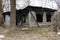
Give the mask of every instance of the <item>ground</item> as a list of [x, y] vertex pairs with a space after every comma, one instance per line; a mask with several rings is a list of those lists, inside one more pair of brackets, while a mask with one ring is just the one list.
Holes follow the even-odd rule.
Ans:
[[1, 28], [0, 26], [0, 35], [4, 35], [5, 37], [0, 40], [60, 40], [60, 35], [57, 35], [56, 32], [51, 31], [53, 30], [44, 29], [46, 28], [41, 29], [39, 28], [35, 28], [28, 30], [20, 30], [18, 27], [15, 31], [11, 31], [11, 32], [4, 28]]

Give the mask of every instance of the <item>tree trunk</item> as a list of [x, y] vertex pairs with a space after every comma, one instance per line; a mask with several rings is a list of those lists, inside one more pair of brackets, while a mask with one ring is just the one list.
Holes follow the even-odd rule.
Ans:
[[1, 15], [3, 10], [2, 9], [2, 0], [0, 0], [0, 13]]
[[10, 0], [11, 4], [11, 9], [10, 18], [11, 16], [10, 21], [11, 19], [10, 23], [10, 27], [13, 29], [15, 29], [16, 25], [16, 0]]
[[0, 0], [0, 26], [4, 26], [2, 25], [3, 23], [3, 14], [2, 16], [3, 11], [2, 4], [2, 0]]

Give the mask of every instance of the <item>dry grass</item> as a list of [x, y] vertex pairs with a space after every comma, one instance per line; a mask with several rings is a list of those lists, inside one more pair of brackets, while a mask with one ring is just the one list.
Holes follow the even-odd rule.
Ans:
[[[56, 35], [52, 30], [44, 29], [46, 28], [41, 29], [37, 28], [34, 28], [30, 30], [21, 31], [17, 30], [17, 32], [12, 32], [6, 29], [2, 30], [1, 32], [6, 36], [4, 40], [27, 40], [25, 39], [31, 40], [29, 39], [33, 40], [31, 39], [36, 40], [41, 40], [39, 39], [44, 40], [54, 40], [59, 39], [60, 40], [59, 36], [60, 38], [60, 35]], [[2, 28], [1, 27], [1, 29], [2, 29]]]

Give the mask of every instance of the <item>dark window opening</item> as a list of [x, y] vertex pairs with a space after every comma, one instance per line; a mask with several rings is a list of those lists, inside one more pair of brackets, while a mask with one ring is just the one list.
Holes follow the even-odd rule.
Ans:
[[43, 22], [43, 15], [37, 14], [36, 13], [37, 21], [38, 22]]
[[51, 22], [51, 15], [46, 15], [47, 19], [47, 22]]

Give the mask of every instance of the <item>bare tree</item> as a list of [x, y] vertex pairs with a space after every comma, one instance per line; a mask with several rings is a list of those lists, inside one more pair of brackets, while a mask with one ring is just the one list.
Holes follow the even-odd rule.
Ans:
[[53, 16], [54, 26], [54, 31], [56, 32], [60, 31], [60, 23], [59, 25], [60, 21], [60, 17], [59, 19], [60, 13], [57, 11], [56, 11]]
[[11, 19], [10, 26], [10, 28], [11, 26], [14, 30], [16, 26], [16, 0], [10, 0], [11, 4], [11, 11], [10, 15]]

